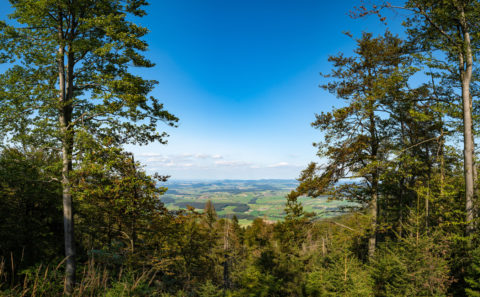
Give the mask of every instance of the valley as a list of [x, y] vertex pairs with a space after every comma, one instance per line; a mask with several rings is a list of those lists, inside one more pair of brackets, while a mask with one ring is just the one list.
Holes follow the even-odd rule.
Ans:
[[[230, 218], [234, 215], [238, 218], [241, 225], [249, 225], [255, 218], [260, 217], [272, 223], [283, 219], [285, 215], [285, 211], [286, 195], [297, 186], [297, 180], [223, 180], [201, 181], [176, 180], [167, 182], [165, 186], [168, 188], [167, 193], [160, 198], [170, 210], [186, 209], [189, 205], [197, 211], [202, 212], [207, 201], [212, 201], [218, 216], [222, 218]], [[348, 205], [348, 202], [338, 201], [329, 201], [327, 196], [314, 199], [307, 197], [301, 197], [300, 200], [306, 212], [313, 212], [319, 217], [326, 217], [338, 215], [340, 207]]]

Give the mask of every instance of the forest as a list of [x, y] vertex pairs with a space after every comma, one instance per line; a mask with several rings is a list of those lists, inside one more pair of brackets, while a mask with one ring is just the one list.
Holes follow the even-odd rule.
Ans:
[[[186, 204], [186, 209], [168, 210], [161, 201], [168, 175], [149, 174], [124, 144], [166, 143], [168, 136], [163, 127], [177, 127], [179, 119], [165, 108], [158, 98], [149, 95], [158, 82], [144, 78], [139, 70], [154, 67], [154, 63], [145, 57], [148, 46], [145, 37], [149, 30], [135, 22], [149, 12], [146, 0], [9, 0], [14, 12], [0, 25], [0, 296], [369, 296], [480, 296], [479, 180], [475, 144], [479, 129], [479, 96], [480, 0], [407, 0], [398, 5], [382, 1], [358, 2], [349, 15], [356, 20], [372, 16], [387, 25], [389, 12], [405, 12], [404, 33], [387, 31], [379, 36], [368, 32], [354, 38], [354, 53], [329, 56], [330, 72], [322, 74], [327, 82], [320, 87], [337, 97], [338, 106], [329, 111], [312, 115], [312, 127], [318, 130], [318, 139], [314, 139], [319, 160], [308, 165], [299, 174], [299, 186], [285, 197], [285, 219], [273, 223], [257, 217], [248, 227], [240, 226], [238, 217], [221, 218], [209, 200], [200, 212]], [[328, 196], [330, 200], [351, 202], [340, 215], [321, 219], [304, 209], [299, 198]]]

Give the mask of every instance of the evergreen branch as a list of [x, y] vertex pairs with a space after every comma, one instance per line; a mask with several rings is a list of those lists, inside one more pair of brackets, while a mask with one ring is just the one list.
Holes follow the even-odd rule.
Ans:
[[418, 11], [414, 9], [402, 6], [398, 6], [390, 5], [390, 3], [387, 7], [395, 9], [400, 9], [407, 10], [412, 12], [421, 14], [427, 21], [430, 25], [431, 25], [453, 45], [455, 45], [455, 42], [450, 35], [446, 32], [436, 23], [431, 19], [423, 8], [419, 5], [417, 5]]

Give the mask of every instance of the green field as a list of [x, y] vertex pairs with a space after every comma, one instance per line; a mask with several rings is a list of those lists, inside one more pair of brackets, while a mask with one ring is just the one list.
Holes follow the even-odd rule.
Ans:
[[[254, 180], [250, 181], [236, 180], [226, 180], [222, 181], [172, 181], [168, 182], [167, 186], [169, 190], [161, 199], [170, 210], [186, 209], [188, 205], [199, 211], [203, 211], [206, 201], [212, 201], [219, 217], [231, 217], [235, 214], [242, 225], [247, 225], [252, 222], [255, 218], [260, 217], [270, 221], [277, 221], [282, 219], [285, 215], [284, 211], [286, 200], [286, 196], [290, 191], [296, 187], [297, 182], [294, 180]], [[320, 217], [333, 216], [338, 214], [339, 207], [347, 205], [347, 202], [339, 201], [328, 201], [327, 197], [322, 197], [313, 199], [308, 197], [301, 197], [300, 200], [306, 212], [314, 212]]]

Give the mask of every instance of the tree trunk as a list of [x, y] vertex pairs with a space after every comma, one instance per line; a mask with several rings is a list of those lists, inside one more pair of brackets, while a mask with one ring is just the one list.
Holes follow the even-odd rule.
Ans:
[[223, 270], [224, 286], [224, 290], [226, 290], [230, 289], [231, 286], [230, 281], [230, 276], [229, 261], [229, 256], [226, 252], [224, 256], [225, 258], [225, 259], [223, 263]]
[[63, 202], [64, 224], [64, 239], [65, 245], [66, 267], [66, 290], [67, 294], [71, 294], [75, 285], [75, 265], [76, 267], [75, 258], [74, 231], [73, 208], [69, 174], [72, 166], [71, 157], [71, 148], [68, 143], [64, 143], [62, 149], [62, 159], [63, 163], [62, 172]]
[[[445, 142], [443, 134], [444, 134], [443, 128], [441, 130], [442, 137], [441, 135], [440, 150], [440, 196], [442, 198], [444, 197], [445, 177], [445, 161], [444, 144]], [[442, 125], [443, 126], [443, 122]]]
[[426, 153], [426, 159], [428, 167], [427, 176], [427, 194], [425, 198], [425, 231], [428, 235], [429, 219], [429, 212], [430, 192], [430, 183], [431, 179], [432, 167], [430, 153], [429, 147], [426, 143], [425, 147]]
[[377, 225], [377, 220], [378, 204], [377, 199], [378, 201], [378, 196], [377, 189], [378, 185], [372, 183], [372, 188], [373, 192], [372, 193], [370, 210], [371, 222], [371, 233], [368, 242], [368, 255], [370, 259], [374, 256], [376, 247]]
[[460, 20], [462, 27], [462, 35], [464, 43], [464, 47], [459, 52], [459, 66], [462, 90], [463, 115], [464, 131], [464, 168], [465, 186], [466, 220], [467, 227], [466, 228], [467, 234], [470, 234], [474, 228], [474, 207], [473, 203], [474, 197], [474, 157], [473, 159], [474, 152], [472, 112], [472, 108], [470, 90], [470, 85], [472, 76], [473, 60], [471, 49], [470, 35], [466, 24], [464, 11], [460, 10]]
[[[371, 232], [368, 243], [368, 256], [371, 260], [375, 253], [376, 245], [377, 230], [378, 204], [378, 185], [379, 181], [378, 168], [378, 164], [375, 164], [372, 174], [371, 181], [371, 199], [370, 204], [371, 226]], [[378, 156], [379, 145], [378, 140], [376, 133], [376, 125], [373, 101], [370, 107], [370, 112], [369, 116], [370, 124], [369, 130], [371, 141], [371, 158], [373, 162], [377, 162]]]
[[[59, 86], [59, 120], [62, 143], [62, 190], [64, 222], [64, 238], [66, 263], [65, 278], [65, 284], [66, 292], [69, 296], [73, 291], [75, 284], [75, 272], [76, 268], [75, 257], [73, 207], [70, 183], [70, 172], [72, 168], [73, 135], [70, 125], [72, 113], [71, 103], [69, 102], [72, 95], [73, 67], [73, 60], [70, 59], [70, 54], [68, 59], [67, 74], [65, 70], [65, 46], [61, 44], [59, 47], [57, 59], [58, 64]], [[64, 40], [63, 29], [61, 21], [58, 30], [58, 34], [59, 40]], [[63, 15], [59, 13], [59, 20], [63, 20]]]
[[[135, 249], [137, 240], [136, 225], [137, 210], [137, 206], [136, 204], [138, 200], [139, 202], [139, 197], [137, 189], [137, 181], [136, 179], [134, 180], [133, 193], [134, 191], [133, 208], [131, 226], [131, 243], [132, 255], [135, 251]], [[137, 178], [137, 174], [135, 162], [133, 154], [131, 156], [132, 168], [133, 172], [132, 173], [133, 177]]]
[[230, 289], [231, 285], [230, 282], [230, 270], [229, 263], [230, 261], [229, 256], [229, 252], [230, 248], [229, 243], [230, 238], [229, 237], [229, 228], [230, 230], [229, 222], [230, 222], [228, 218], [227, 218], [225, 226], [224, 235], [224, 239], [223, 237], [224, 243], [224, 255], [225, 259], [223, 263], [223, 268], [224, 288], [224, 292], [229, 289]]

